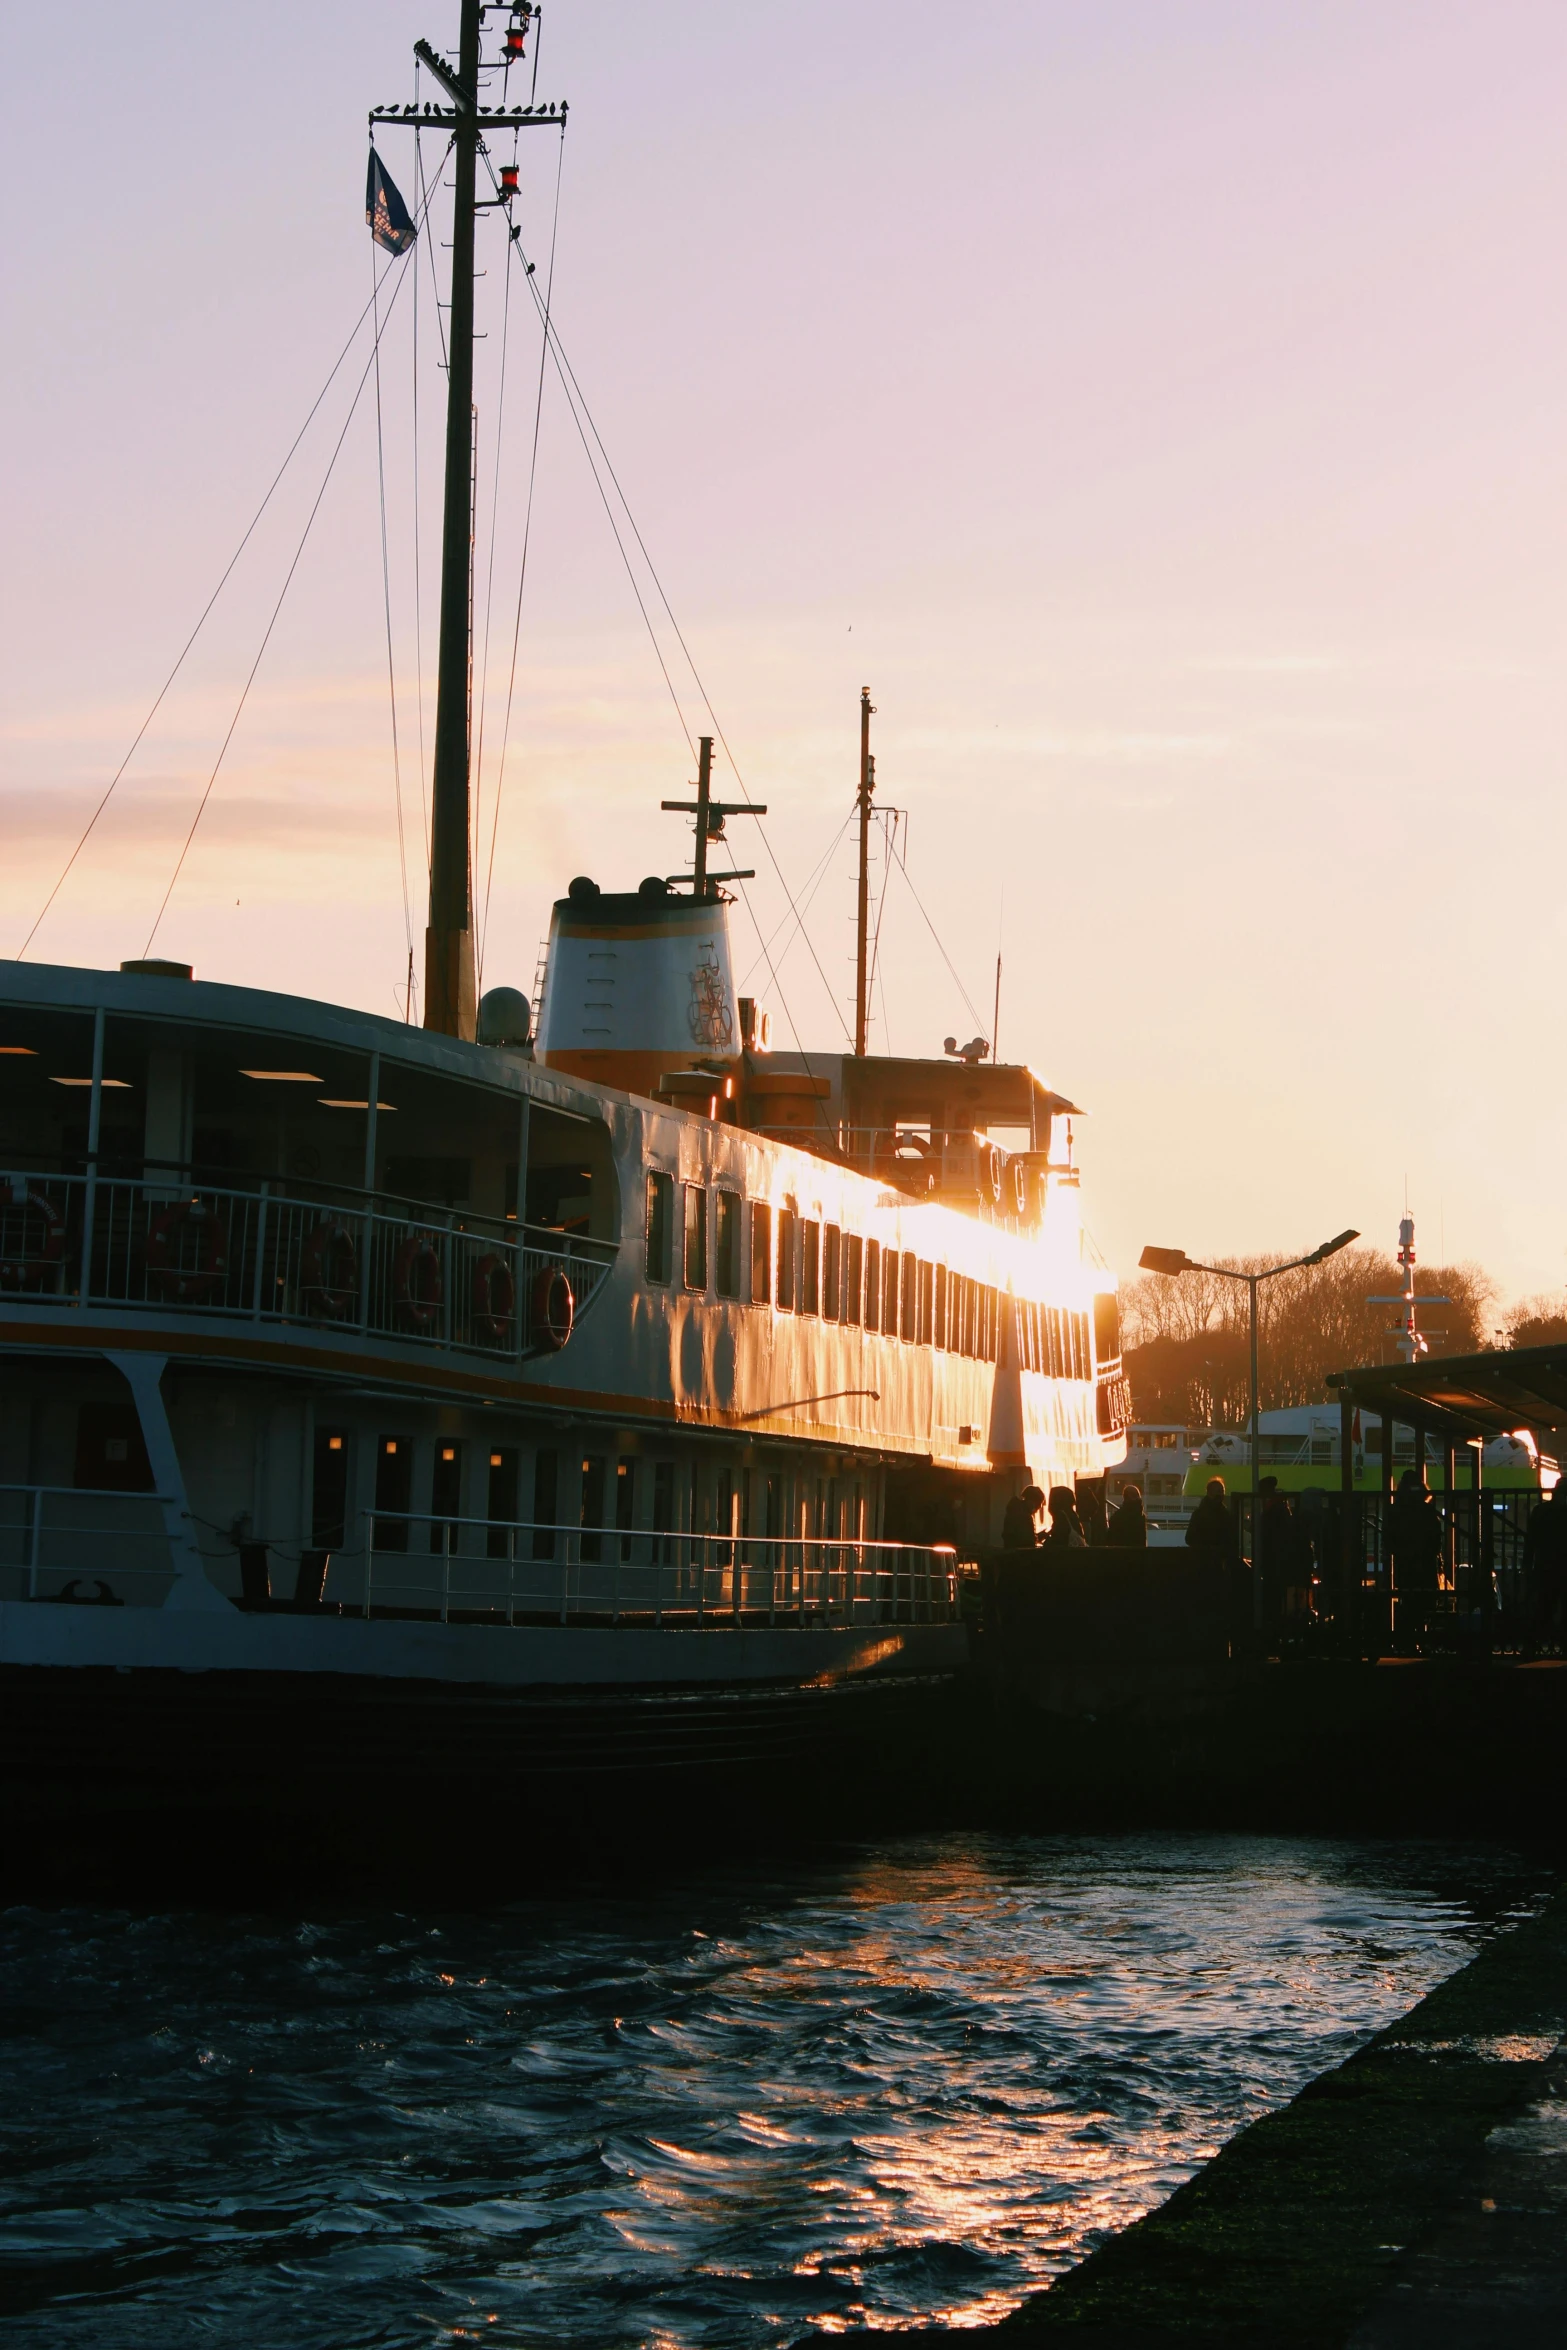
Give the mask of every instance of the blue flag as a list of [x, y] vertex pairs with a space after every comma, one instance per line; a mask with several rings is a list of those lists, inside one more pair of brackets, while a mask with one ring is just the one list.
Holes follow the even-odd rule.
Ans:
[[366, 199], [366, 218], [375, 243], [391, 253], [399, 255], [407, 251], [414, 241], [417, 233], [404, 201], [373, 147], [369, 157]]

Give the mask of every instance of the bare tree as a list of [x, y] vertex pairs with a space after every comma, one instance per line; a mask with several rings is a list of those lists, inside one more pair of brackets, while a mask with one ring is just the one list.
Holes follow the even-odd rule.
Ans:
[[[1242, 1426], [1247, 1418], [1249, 1382], [1248, 1294], [1243, 1284], [1194, 1272], [1177, 1278], [1142, 1275], [1123, 1286], [1121, 1304], [1128, 1373], [1139, 1420]], [[1327, 1374], [1332, 1371], [1396, 1359], [1397, 1308], [1368, 1302], [1403, 1289], [1401, 1271], [1375, 1247], [1345, 1250], [1321, 1265], [1283, 1272], [1259, 1291], [1260, 1402], [1264, 1410], [1328, 1401]], [[1416, 1295], [1438, 1299], [1420, 1317], [1433, 1355], [1476, 1352], [1490, 1345], [1496, 1287], [1477, 1266], [1461, 1265], [1430, 1269], [1417, 1276]], [[1263, 1271], [1286, 1260], [1278, 1256], [1218, 1260], [1237, 1272]]]

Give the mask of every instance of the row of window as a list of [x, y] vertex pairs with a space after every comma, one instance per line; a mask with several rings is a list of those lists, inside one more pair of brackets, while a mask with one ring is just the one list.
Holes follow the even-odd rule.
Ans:
[[[689, 1182], [678, 1187], [681, 1278], [687, 1290], [708, 1291], [711, 1236], [712, 1287], [718, 1296], [799, 1313], [983, 1360], [996, 1361], [1004, 1296], [996, 1288], [798, 1212], [787, 1204], [779, 1209], [726, 1190]], [[1087, 1313], [1018, 1300], [1018, 1327], [1024, 1368], [1054, 1377], [1088, 1380], [1094, 1371]], [[649, 1282], [669, 1285], [674, 1277], [677, 1200], [673, 1175], [653, 1170], [647, 1180], [645, 1271]], [[748, 1226], [749, 1281], [740, 1259]]]
[[[532, 1556], [542, 1560], [555, 1556], [557, 1527], [581, 1527], [584, 1560], [613, 1555], [609, 1537], [645, 1530], [741, 1537], [865, 1540], [869, 1537], [867, 1493], [861, 1482], [675, 1461], [538, 1448], [529, 1455], [509, 1446], [489, 1451], [483, 1515], [493, 1523], [483, 1539], [489, 1556], [508, 1556], [508, 1525], [532, 1524]], [[382, 1435], [375, 1444], [373, 1544], [377, 1550], [402, 1552], [422, 1546], [424, 1503], [413, 1525], [415, 1440], [403, 1435]], [[347, 1543], [351, 1440], [347, 1430], [321, 1428], [316, 1433], [311, 1507], [312, 1543], [331, 1552]], [[429, 1472], [428, 1541], [435, 1552], [457, 1548], [457, 1520], [476, 1514], [473, 1495], [465, 1508], [466, 1447], [459, 1439], [437, 1441]]]

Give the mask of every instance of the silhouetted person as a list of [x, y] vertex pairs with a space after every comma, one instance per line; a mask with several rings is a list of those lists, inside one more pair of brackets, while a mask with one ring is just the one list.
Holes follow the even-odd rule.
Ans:
[[1003, 1519], [1002, 1546], [1007, 1551], [1034, 1549], [1038, 1542], [1037, 1515], [1045, 1500], [1044, 1492], [1036, 1485], [1030, 1484], [1008, 1501]]
[[1398, 1630], [1402, 1637], [1414, 1642], [1428, 1633], [1437, 1599], [1442, 1542], [1442, 1518], [1417, 1469], [1403, 1471], [1391, 1510], [1390, 1545]]
[[1088, 1548], [1084, 1531], [1078, 1516], [1074, 1494], [1070, 1488], [1058, 1486], [1051, 1489], [1048, 1498], [1050, 1526], [1041, 1546], [1045, 1551], [1055, 1553]]
[[1260, 1580], [1262, 1599], [1262, 1629], [1270, 1650], [1283, 1640], [1287, 1601], [1293, 1563], [1294, 1533], [1287, 1500], [1279, 1490], [1277, 1476], [1269, 1475], [1260, 1479], [1254, 1537], [1254, 1571]]
[[1526, 1533], [1523, 1558], [1530, 1644], [1563, 1646], [1567, 1601], [1567, 1478], [1562, 1478], [1531, 1514]]
[[1189, 1520], [1185, 1536], [1186, 1546], [1228, 1568], [1235, 1563], [1238, 1555], [1236, 1525], [1226, 1499], [1225, 1486], [1221, 1477], [1213, 1477], [1208, 1481], [1203, 1498]]
[[1119, 1505], [1109, 1518], [1107, 1531], [1109, 1546], [1120, 1548], [1145, 1548], [1147, 1544], [1147, 1526], [1140, 1489], [1133, 1484], [1124, 1489]]
[[1078, 1489], [1076, 1497], [1077, 1516], [1087, 1545], [1092, 1548], [1103, 1548], [1108, 1540], [1104, 1478], [1085, 1479]]
[[1212, 1477], [1186, 1528], [1185, 1543], [1208, 1571], [1204, 1579], [1231, 1646], [1247, 1638], [1250, 1623], [1249, 1586], [1239, 1556], [1236, 1520], [1227, 1503], [1223, 1479]]

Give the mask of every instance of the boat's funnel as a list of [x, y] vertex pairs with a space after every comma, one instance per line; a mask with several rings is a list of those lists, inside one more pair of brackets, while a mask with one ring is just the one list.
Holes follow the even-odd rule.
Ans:
[[646, 1096], [655, 1094], [661, 1076], [702, 1063], [738, 1061], [741, 1047], [727, 925], [727, 903], [721, 896], [676, 894], [662, 879], [647, 879], [635, 893], [605, 893], [591, 880], [579, 877], [553, 909], [536, 1050], [539, 1059], [550, 1066]]

